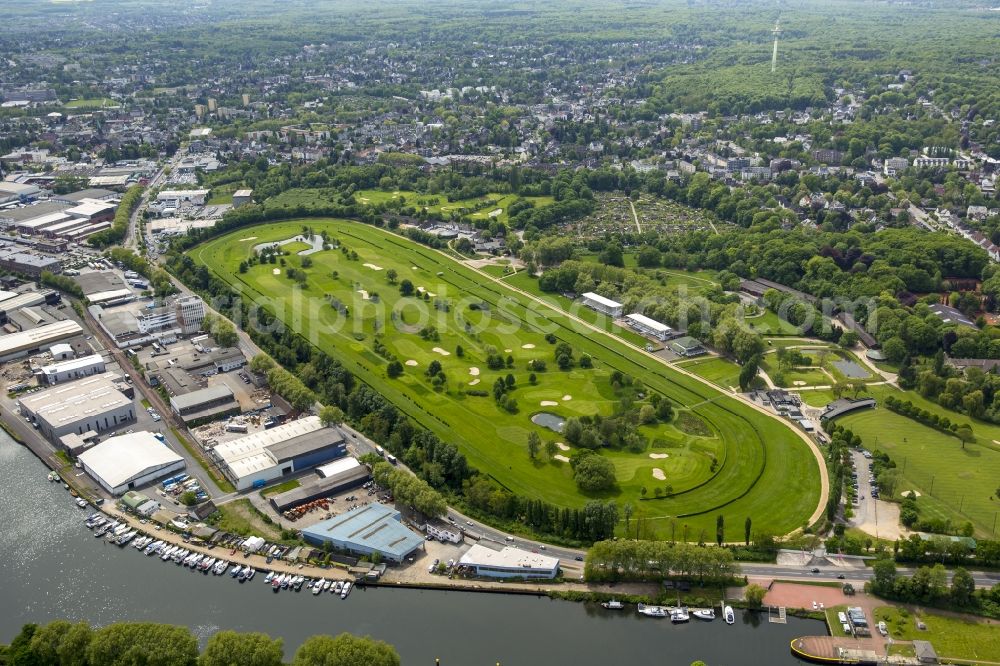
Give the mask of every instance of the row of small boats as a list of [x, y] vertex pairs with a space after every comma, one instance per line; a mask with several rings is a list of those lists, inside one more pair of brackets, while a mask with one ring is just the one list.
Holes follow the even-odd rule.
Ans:
[[[222, 575], [226, 573], [241, 583], [252, 580], [257, 571], [249, 565], [233, 564], [222, 558], [213, 557], [151, 536], [141, 535], [125, 521], [119, 521], [100, 513], [94, 513], [85, 519], [85, 526], [92, 530], [95, 537], [102, 537], [122, 547], [132, 543], [135, 548], [147, 556], [159, 556], [162, 561], [171, 561], [178, 565], [207, 574]], [[340, 595], [345, 600], [353, 587], [351, 581], [328, 581], [324, 579], [314, 580], [299, 575], [270, 572], [264, 578], [265, 584], [270, 585], [275, 592], [284, 589], [299, 591], [304, 587], [315, 595], [326, 592]]]
[[[640, 603], [636, 606], [638, 613], [647, 617], [662, 618], [668, 618], [675, 624], [688, 622], [692, 617], [706, 621], [712, 621], [717, 618], [714, 608], [692, 609], [682, 606], [662, 606]], [[723, 616], [727, 624], [735, 624], [735, 614], [731, 606], [726, 605], [723, 610]], [[607, 609], [616, 610], [624, 608], [624, 605], [620, 602], [612, 600], [601, 604]]]

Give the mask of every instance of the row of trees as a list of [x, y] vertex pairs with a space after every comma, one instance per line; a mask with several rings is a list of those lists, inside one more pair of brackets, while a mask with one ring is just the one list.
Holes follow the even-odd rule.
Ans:
[[[919, 407], [908, 401], [902, 400], [890, 395], [884, 401], [885, 406], [892, 411], [917, 421], [923, 424], [946, 433], [954, 435], [960, 439], [964, 448], [965, 443], [975, 440], [972, 428], [967, 424], [960, 425], [959, 423], [953, 422], [947, 417], [943, 417], [938, 414]], [[981, 402], [982, 393], [971, 392], [966, 394], [965, 398], [969, 398], [968, 402], [971, 406], [978, 396]]]
[[88, 237], [87, 241], [92, 246], [102, 248], [117, 244], [124, 240], [128, 232], [131, 216], [142, 199], [143, 185], [134, 185], [125, 192], [117, 209], [111, 227]]
[[377, 484], [390, 491], [396, 502], [412, 507], [426, 516], [434, 518], [444, 516], [447, 512], [447, 503], [443, 496], [424, 481], [401, 469], [383, 461], [376, 463], [373, 467], [373, 477]]
[[[204, 650], [199, 653], [197, 637], [186, 627], [154, 623], [118, 623], [95, 629], [85, 622], [73, 623], [58, 619], [46, 625], [26, 624], [8, 646], [0, 649], [0, 662], [12, 666], [194, 666], [284, 666], [284, 642], [261, 633], [216, 632], [207, 640]], [[320, 635], [306, 639], [294, 654], [291, 666], [399, 666], [400, 659], [394, 648], [385, 642], [344, 633], [335, 637]]]
[[912, 603], [970, 611], [990, 617], [1000, 617], [1000, 583], [989, 589], [977, 589], [973, 577], [965, 568], [959, 567], [952, 572], [952, 579], [949, 587], [947, 570], [940, 562], [931, 567], [921, 566], [911, 577], [899, 576], [893, 559], [881, 558], [873, 566], [873, 580], [869, 583], [872, 593], [882, 597]]
[[659, 581], [672, 576], [696, 580], [701, 583], [724, 583], [732, 579], [739, 571], [732, 552], [726, 548], [680, 543], [638, 540], [597, 541], [589, 550], [586, 558], [585, 571], [586, 580], [594, 582], [636, 581]]
[[[293, 408], [300, 411], [305, 411], [311, 408], [316, 401], [316, 396], [303, 382], [298, 376], [275, 363], [273, 359], [265, 354], [259, 354], [251, 360], [250, 366], [251, 370], [257, 373], [263, 373], [266, 377], [270, 388], [277, 394], [286, 399]], [[235, 336], [235, 331], [231, 334]]]

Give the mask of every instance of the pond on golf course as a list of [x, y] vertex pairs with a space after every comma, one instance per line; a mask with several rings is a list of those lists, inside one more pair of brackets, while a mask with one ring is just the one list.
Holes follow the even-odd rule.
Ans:
[[531, 417], [531, 421], [536, 424], [551, 430], [557, 433], [561, 433], [565, 424], [565, 420], [564, 418], [554, 414], [546, 412], [540, 412], [535, 414]]
[[832, 365], [849, 379], [864, 379], [869, 377], [868, 371], [853, 360], [841, 360], [837, 361], [833, 361]]

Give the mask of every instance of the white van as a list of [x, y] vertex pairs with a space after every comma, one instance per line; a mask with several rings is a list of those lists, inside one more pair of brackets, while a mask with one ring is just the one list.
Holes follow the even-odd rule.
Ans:
[[378, 455], [382, 457], [385, 457], [385, 453], [384, 449], [380, 446], [376, 446], [375, 448]]

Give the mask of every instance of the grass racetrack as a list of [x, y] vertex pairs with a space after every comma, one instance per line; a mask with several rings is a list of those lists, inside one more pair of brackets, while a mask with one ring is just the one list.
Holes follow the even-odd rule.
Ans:
[[[819, 466], [809, 446], [786, 425], [697, 380], [652, 359], [625, 342], [585, 327], [556, 306], [542, 305], [441, 253], [375, 227], [339, 220], [304, 220], [244, 228], [196, 247], [188, 254], [248, 298], [262, 304], [309, 341], [342, 362], [348, 369], [441, 439], [455, 443], [473, 466], [516, 493], [564, 506], [581, 506], [589, 499], [576, 488], [569, 465], [542, 453], [533, 461], [527, 453], [527, 437], [534, 430], [546, 441], [561, 441], [560, 436], [531, 422], [531, 416], [543, 410], [564, 417], [611, 413], [619, 399], [610, 377], [615, 370], [641, 380], [645, 387], [672, 400], [677, 413], [671, 423], [640, 427], [652, 446], [641, 452], [601, 449], [614, 464], [620, 489], [597, 497], [634, 504], [633, 518], [644, 517], [654, 536], [669, 536], [671, 523], [689, 526], [689, 539], [713, 539], [717, 515], [726, 517], [726, 540], [742, 541], [744, 519], [751, 516], [754, 530], [782, 535], [802, 526], [816, 510], [822, 493]], [[343, 247], [311, 253], [304, 287], [287, 278], [287, 268], [300, 268], [305, 257], [291, 252], [281, 264], [257, 264], [240, 274], [238, 267], [260, 244], [288, 240], [301, 235], [305, 223], [316, 233], [325, 231]], [[547, 332], [570, 344], [577, 359], [585, 352], [594, 358], [594, 369], [558, 370]], [[491, 395], [475, 396], [476, 391], [490, 392], [497, 377], [515, 376], [518, 412], [511, 414], [498, 408]], [[430, 298], [403, 297], [387, 277], [390, 268]], [[376, 339], [406, 368], [402, 376], [390, 380], [386, 371], [388, 361], [374, 349]], [[513, 356], [513, 367], [490, 371], [485, 360], [491, 345], [502, 357]], [[437, 391], [423, 371], [436, 359], [448, 379]], [[548, 364], [532, 386], [526, 364], [535, 358]], [[674, 496], [654, 500], [654, 490], [670, 484]], [[346, 317], [328, 303], [330, 296], [349, 308]], [[424, 338], [418, 330], [433, 324], [437, 337]], [[643, 486], [649, 499], [640, 499]], [[300, 250], [305, 244], [284, 246]], [[558, 455], [572, 454], [561, 447]]]

